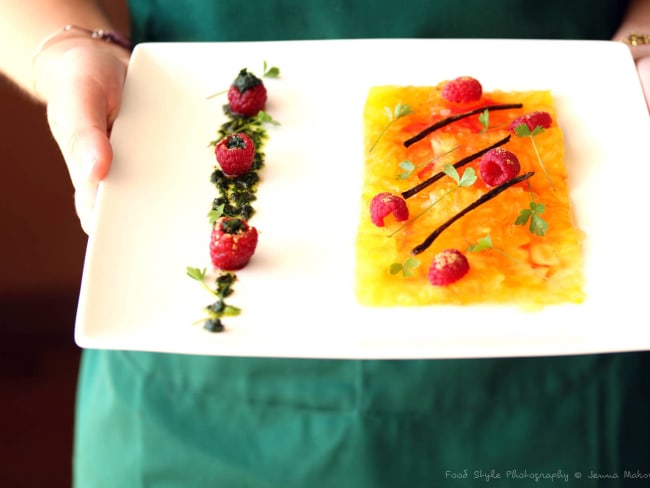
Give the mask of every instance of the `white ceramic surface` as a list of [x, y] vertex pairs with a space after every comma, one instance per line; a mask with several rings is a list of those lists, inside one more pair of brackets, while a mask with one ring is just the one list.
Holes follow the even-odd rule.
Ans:
[[[114, 165], [100, 188], [96, 230], [89, 240], [76, 324], [76, 341], [83, 347], [220, 355], [352, 358], [420, 358], [547, 355], [650, 349], [650, 319], [647, 314], [650, 262], [647, 258], [647, 185], [650, 180], [650, 124], [631, 57], [624, 45], [615, 42], [470, 40], [357, 40], [295, 42], [142, 44], [135, 49], [128, 75], [122, 110], [113, 130]], [[579, 305], [553, 306], [533, 314], [508, 306], [431, 307], [375, 309], [358, 306], [354, 293], [354, 256], [362, 171], [362, 110], [368, 89], [375, 84], [426, 85], [466, 74], [480, 79], [485, 90], [552, 89], [567, 144], [566, 156], [578, 224], [586, 231], [586, 301]], [[264, 79], [269, 93], [268, 112], [282, 125], [268, 128], [270, 138], [265, 146], [266, 160], [252, 222], [261, 232], [257, 253], [247, 268], [239, 272], [231, 304], [243, 307], [243, 315], [225, 320], [227, 332], [214, 335], [191, 323], [202, 317], [202, 309], [212, 297], [185, 274], [186, 266], [209, 267], [209, 225], [205, 216], [216, 193], [209, 180], [215, 162], [209, 145], [224, 117], [221, 111], [225, 96], [207, 100], [206, 96], [226, 88], [243, 66], [261, 76], [264, 61], [281, 69], [280, 79]]]

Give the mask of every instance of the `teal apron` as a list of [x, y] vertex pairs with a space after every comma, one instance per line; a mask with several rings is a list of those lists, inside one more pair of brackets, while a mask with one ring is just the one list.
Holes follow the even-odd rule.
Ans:
[[[543, 482], [580, 482], [579, 486], [622, 486], [634, 476], [650, 475], [650, 379], [650, 355], [641, 353], [546, 358], [397, 361], [318, 360], [205, 357], [132, 352], [86, 350], [83, 356], [78, 397], [74, 468], [76, 487], [270, 487], [277, 488], [483, 486], [486, 482], [527, 486]], [[135, 41], [198, 41], [378, 37], [506, 37], [609, 38], [620, 21], [624, 2], [593, 0], [532, 2], [515, 0], [420, 1], [268, 0], [198, 2], [187, 0], [131, 1], [133, 33]], [[598, 475], [617, 475], [604, 484]]]

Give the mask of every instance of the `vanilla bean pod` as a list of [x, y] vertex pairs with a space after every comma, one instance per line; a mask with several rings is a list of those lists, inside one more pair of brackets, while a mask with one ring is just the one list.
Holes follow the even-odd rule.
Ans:
[[440, 226], [434, 231], [420, 244], [411, 250], [411, 255], [416, 255], [421, 253], [427, 249], [439, 236], [446, 229], [459, 219], [471, 211], [495, 197], [510, 187], [516, 184], [526, 180], [534, 175], [534, 172], [527, 172], [500, 185], [491, 189], [491, 190], [484, 194], [475, 201], [456, 214]]

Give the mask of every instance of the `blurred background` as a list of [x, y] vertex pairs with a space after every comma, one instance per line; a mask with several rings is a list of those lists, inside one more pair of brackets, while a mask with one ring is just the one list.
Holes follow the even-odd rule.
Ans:
[[[0, 76], [0, 223], [0, 486], [21, 487], [65, 487], [71, 485], [71, 473], [74, 403], [80, 351], [73, 341], [74, 322], [86, 243], [74, 210], [73, 191], [65, 165], [47, 127], [44, 107], [36, 104]], [[108, 1], [107, 8], [123, 31], [127, 16]]]

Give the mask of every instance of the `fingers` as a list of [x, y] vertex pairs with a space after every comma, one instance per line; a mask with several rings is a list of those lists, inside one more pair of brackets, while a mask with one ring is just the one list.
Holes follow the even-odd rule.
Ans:
[[83, 228], [89, 234], [92, 230], [91, 223], [97, 189], [100, 180], [107, 174], [112, 158], [112, 152], [108, 137], [108, 124], [105, 97], [101, 89], [94, 82], [82, 78], [68, 84], [62, 84], [60, 90], [48, 105], [48, 117], [53, 135], [59, 146], [68, 168], [71, 179], [75, 188], [75, 199], [76, 209]]
[[60, 148], [68, 168], [71, 179], [75, 188], [75, 206], [82, 225], [87, 234], [92, 231], [95, 201], [98, 183], [108, 174], [113, 155], [109, 139], [110, 129], [118, 111], [125, 71], [125, 64], [113, 56], [98, 51], [82, 50], [63, 58], [55, 79], [50, 83], [48, 102], [48, 119], [52, 133]]

